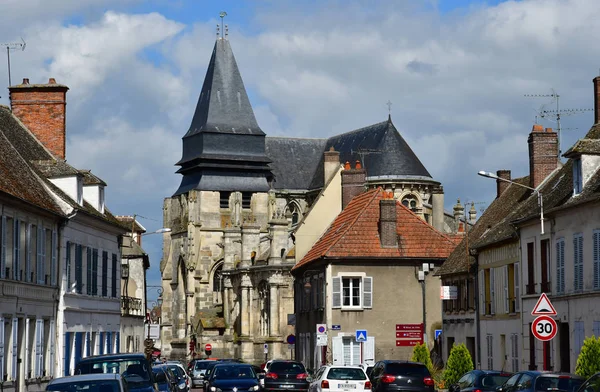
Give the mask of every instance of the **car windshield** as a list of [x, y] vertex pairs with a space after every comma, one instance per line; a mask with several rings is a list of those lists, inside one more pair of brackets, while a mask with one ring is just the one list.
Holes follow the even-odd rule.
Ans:
[[58, 383], [51, 384], [46, 387], [46, 391], [76, 392], [119, 392], [120, 390], [119, 382], [116, 380], [90, 380], [88, 381], [82, 381]]
[[209, 362], [202, 362], [198, 361], [200, 362], [196, 362], [194, 368], [196, 370], [203, 370], [208, 368]]
[[384, 372], [391, 375], [414, 376], [430, 377], [429, 372], [425, 366], [416, 364], [404, 363], [388, 363]]
[[218, 366], [213, 369], [213, 379], [252, 379], [257, 377], [253, 370], [251, 366]]
[[178, 377], [184, 376], [183, 375], [183, 370], [179, 367], [175, 365], [168, 365], [168, 368]]
[[275, 373], [294, 374], [301, 374], [306, 372], [303, 364], [296, 362], [273, 362], [269, 368], [269, 372]]
[[584, 380], [577, 378], [573, 378], [568, 376], [550, 377], [541, 376], [537, 378], [535, 386], [535, 391], [545, 392], [550, 391], [561, 391], [572, 392], [577, 391], [582, 384]]
[[330, 368], [326, 377], [326, 378], [330, 380], [366, 380], [367, 378], [365, 374], [361, 369], [353, 368]]
[[481, 386], [484, 387], [490, 387], [494, 388], [502, 385], [512, 376], [510, 375], [501, 375], [497, 374], [495, 375], [484, 375], [481, 379]]

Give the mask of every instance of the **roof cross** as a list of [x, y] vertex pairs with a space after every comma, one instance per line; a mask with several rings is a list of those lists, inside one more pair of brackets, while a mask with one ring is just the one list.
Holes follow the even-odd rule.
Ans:
[[392, 103], [389, 99], [388, 102], [386, 104], [388, 107], [388, 111], [390, 115], [391, 113], [391, 109]]

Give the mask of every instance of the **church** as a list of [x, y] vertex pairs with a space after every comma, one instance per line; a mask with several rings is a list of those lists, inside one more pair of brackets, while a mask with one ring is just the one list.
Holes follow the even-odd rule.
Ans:
[[[460, 217], [444, 212], [443, 186], [433, 178], [393, 124], [390, 117], [379, 123], [327, 138], [268, 137], [257, 122], [226, 33], [217, 37], [191, 124], [184, 136], [181, 160], [176, 163], [181, 180], [180, 187], [164, 200], [163, 212], [164, 226], [172, 230], [164, 235], [163, 254], [160, 267], [162, 278], [161, 354], [169, 359], [199, 357], [240, 358], [248, 362], [261, 363], [266, 358], [291, 358], [286, 337], [294, 333], [294, 280], [290, 271], [322, 234], [349, 200], [340, 203], [322, 215], [310, 209], [326, 190], [336, 187], [341, 199], [349, 199], [356, 190], [384, 188], [422, 219], [441, 232], [454, 233], [458, 231]], [[310, 225], [314, 233], [297, 235], [311, 213], [318, 224]], [[339, 176], [340, 172], [352, 173], [361, 172], [363, 176]], [[359, 178], [360, 184], [344, 183]]]

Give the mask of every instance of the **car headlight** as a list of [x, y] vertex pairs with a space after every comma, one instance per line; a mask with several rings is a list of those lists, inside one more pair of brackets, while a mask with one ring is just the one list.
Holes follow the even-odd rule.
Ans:
[[181, 384], [177, 387], [179, 387], [179, 389], [185, 389], [186, 387], [186, 385], [185, 384]]
[[221, 392], [221, 389], [213, 386], [211, 386], [210, 389], [211, 392]]
[[254, 386], [248, 389], [250, 390], [247, 390], [251, 392], [255, 391], [259, 391], [260, 387], [257, 385]]

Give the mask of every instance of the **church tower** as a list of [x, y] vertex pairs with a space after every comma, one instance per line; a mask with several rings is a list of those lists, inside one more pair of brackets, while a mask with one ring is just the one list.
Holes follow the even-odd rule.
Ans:
[[268, 165], [270, 161], [265, 154], [265, 134], [258, 125], [228, 39], [222, 36], [216, 40], [196, 109], [189, 129], [183, 138], [183, 156], [177, 164], [181, 167], [178, 171], [183, 177], [175, 196], [193, 189], [215, 191], [268, 192], [271, 175]]

